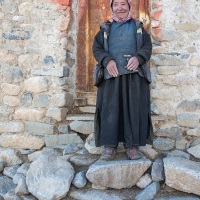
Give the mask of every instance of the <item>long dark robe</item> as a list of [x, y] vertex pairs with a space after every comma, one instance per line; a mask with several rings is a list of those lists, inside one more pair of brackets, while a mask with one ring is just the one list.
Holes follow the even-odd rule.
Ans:
[[97, 108], [97, 113], [96, 113], [98, 120], [95, 122], [98, 123], [99, 129], [99, 133], [97, 136], [97, 146], [106, 145], [118, 145], [119, 142], [123, 142], [127, 148], [136, 145], [142, 146], [146, 145], [148, 135], [150, 127], [150, 102], [149, 85], [145, 79], [141, 77], [136, 73], [132, 74], [129, 74], [106, 80], [102, 82], [98, 89], [96, 106]]
[[[97, 95], [96, 109], [95, 118], [95, 136], [96, 146], [109, 145], [116, 146], [120, 142], [125, 143], [125, 147], [128, 148], [134, 146], [142, 146], [146, 145], [148, 138], [150, 143], [152, 139], [150, 132], [151, 131], [150, 108], [150, 95], [149, 84], [145, 78], [141, 76], [137, 73], [130, 74], [122, 75], [118, 77], [105, 80], [99, 85]], [[98, 55], [94, 52], [100, 52], [100, 47], [98, 44], [98, 34], [93, 45], [94, 55]], [[123, 43], [125, 47], [127, 47], [126, 42], [128, 41], [124, 40]], [[115, 55], [111, 53], [111, 50], [110, 54], [115, 60]], [[118, 49], [123, 48], [123, 45], [118, 47]], [[151, 49], [151, 42], [148, 48]], [[123, 37], [128, 39], [129, 37]], [[117, 49], [116, 45], [114, 49]], [[151, 50], [147, 52], [151, 53]], [[101, 57], [100, 53], [98, 57]], [[103, 59], [107, 61], [107, 58]], [[145, 50], [141, 52], [146, 52]], [[103, 51], [103, 55], [105, 54]]]

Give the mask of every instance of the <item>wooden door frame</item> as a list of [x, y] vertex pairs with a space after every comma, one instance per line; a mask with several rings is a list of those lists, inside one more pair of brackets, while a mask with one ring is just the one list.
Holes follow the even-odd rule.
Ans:
[[88, 27], [88, 17], [89, 19], [88, 12], [88, 1], [90, 0], [79, 0], [78, 3], [78, 20], [77, 27], [78, 25], [77, 40], [77, 51], [76, 58], [77, 62], [76, 77], [76, 90], [77, 92], [81, 91], [85, 92], [88, 91], [88, 87], [87, 89], [88, 83], [88, 79], [87, 75], [88, 69], [88, 58], [86, 57], [88, 54], [88, 48], [89, 48], [87, 44], [88, 40], [88, 38], [87, 36], [89, 32]]
[[[88, 17], [89, 11], [88, 13], [89, 5], [89, 0], [79, 0], [78, 3], [78, 12], [77, 16], [78, 22], [77, 27], [78, 25], [77, 40], [77, 51], [76, 58], [77, 62], [76, 77], [76, 93], [90, 93], [89, 88], [89, 80], [88, 73], [89, 69], [88, 62], [89, 58], [88, 54], [89, 50], [89, 39], [89, 28], [89, 15]], [[149, 14], [150, 0], [139, 0], [139, 19], [148, 25], [150, 24], [150, 18]]]

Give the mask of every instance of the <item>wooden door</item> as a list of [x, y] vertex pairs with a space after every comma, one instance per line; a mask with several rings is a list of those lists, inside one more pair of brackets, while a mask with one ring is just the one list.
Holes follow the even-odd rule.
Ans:
[[[96, 61], [93, 56], [92, 51], [92, 46], [94, 38], [96, 34], [99, 30], [99, 24], [111, 18], [111, 13], [109, 4], [110, 0], [79, 0], [78, 11], [78, 26], [79, 26], [77, 38], [77, 77], [77, 92], [83, 92], [95, 93], [96, 89], [93, 85], [93, 71], [95, 67]], [[139, 19], [140, 13], [144, 15], [145, 10], [145, 18], [147, 15], [146, 10], [148, 10], [149, 3], [148, 0], [133, 0], [133, 18]]]

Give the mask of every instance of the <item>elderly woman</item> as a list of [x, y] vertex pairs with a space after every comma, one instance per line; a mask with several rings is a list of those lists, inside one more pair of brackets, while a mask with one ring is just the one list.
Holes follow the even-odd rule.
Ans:
[[[150, 135], [150, 128], [151, 124], [150, 115], [150, 100], [149, 81], [145, 66], [145, 63], [149, 61], [152, 50], [152, 44], [149, 34], [145, 31], [140, 22], [131, 18], [132, 8], [132, 4], [130, 0], [111, 0], [110, 5], [112, 13], [112, 19], [101, 24], [101, 29], [94, 38], [93, 53], [95, 58], [104, 68], [104, 79], [99, 85], [97, 93], [95, 129], [96, 142], [96, 146], [104, 146], [104, 151], [100, 159], [109, 160], [113, 160], [117, 151], [118, 142], [123, 142], [128, 158], [132, 160], [141, 158], [142, 154], [138, 151], [138, 146], [145, 146]], [[105, 39], [107, 39], [108, 51], [104, 49], [105, 43]]]

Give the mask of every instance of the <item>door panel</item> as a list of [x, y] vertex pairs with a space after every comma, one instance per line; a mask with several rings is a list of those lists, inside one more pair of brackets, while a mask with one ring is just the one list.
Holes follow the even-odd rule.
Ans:
[[[77, 38], [77, 92], [96, 92], [96, 87], [93, 86], [93, 71], [95, 67], [96, 61], [93, 56], [92, 51], [92, 46], [94, 38], [96, 34], [99, 30], [99, 24], [111, 18], [111, 12], [109, 6], [109, 0], [79, 0], [78, 16], [79, 28]], [[144, 2], [144, 0], [135, 0], [133, 4], [133, 15], [132, 13], [133, 18], [139, 19], [139, 13], [140, 7], [143, 9], [140, 4], [140, 1]]]

